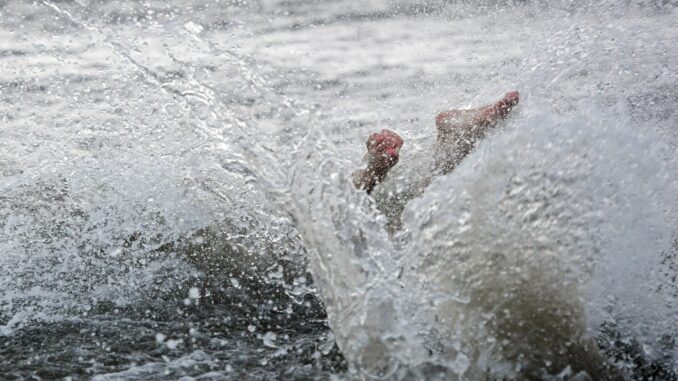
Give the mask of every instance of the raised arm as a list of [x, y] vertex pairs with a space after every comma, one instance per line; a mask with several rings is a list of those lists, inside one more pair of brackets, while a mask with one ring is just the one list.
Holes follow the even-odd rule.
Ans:
[[396, 165], [399, 159], [399, 151], [403, 144], [403, 140], [399, 135], [392, 131], [384, 128], [381, 132], [371, 134], [368, 138], [366, 143], [367, 149], [367, 167], [364, 169], [360, 169], [353, 173], [353, 182], [357, 189], [364, 189], [368, 194], [372, 191], [376, 185], [384, 180], [389, 170]]

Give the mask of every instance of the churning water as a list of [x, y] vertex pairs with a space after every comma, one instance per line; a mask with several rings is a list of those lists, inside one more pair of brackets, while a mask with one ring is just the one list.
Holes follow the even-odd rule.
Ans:
[[[295, 1], [0, 1], [0, 378], [5, 379], [425, 379], [494, 380], [677, 379], [678, 361], [678, 5], [671, 1], [456, 2], [437, 0]], [[411, 179], [429, 172], [436, 111], [486, 104], [512, 88], [521, 91], [521, 104], [508, 119], [449, 175], [434, 179], [423, 194], [405, 206], [402, 229], [390, 235], [371, 198], [353, 188], [350, 173], [359, 166], [368, 133], [390, 127], [406, 138], [400, 162], [380, 192], [395, 192]]]

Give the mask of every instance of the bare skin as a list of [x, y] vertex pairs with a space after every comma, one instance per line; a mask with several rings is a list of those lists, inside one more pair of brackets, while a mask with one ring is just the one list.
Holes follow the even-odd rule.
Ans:
[[399, 159], [399, 151], [403, 144], [403, 139], [396, 133], [385, 128], [381, 132], [371, 134], [368, 138], [366, 143], [367, 149], [367, 158], [368, 164], [366, 169], [357, 170], [354, 174], [354, 185], [360, 189], [364, 189], [370, 194], [376, 185], [384, 180], [389, 170], [395, 166]]
[[[509, 114], [512, 109], [519, 101], [519, 94], [516, 90], [507, 93], [498, 101], [490, 105], [478, 108], [465, 110], [452, 110], [439, 113], [436, 118], [437, 136], [434, 173], [445, 174], [453, 170], [472, 150], [477, 142], [486, 136], [488, 132]], [[371, 134], [366, 142], [367, 148], [367, 167], [354, 172], [354, 185], [359, 189], [364, 189], [367, 193], [371, 193], [375, 186], [386, 178], [388, 171], [398, 163], [400, 149], [404, 143], [402, 138], [396, 133], [384, 128], [381, 132]]]

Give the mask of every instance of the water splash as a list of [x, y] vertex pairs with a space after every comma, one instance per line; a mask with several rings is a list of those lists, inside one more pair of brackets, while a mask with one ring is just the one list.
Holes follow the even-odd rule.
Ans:
[[662, 162], [662, 147], [656, 136], [632, 128], [616, 116], [610, 117], [594, 109], [573, 118], [535, 111], [544, 107], [527, 103], [521, 118], [483, 144], [452, 175], [436, 180], [420, 199], [414, 200], [405, 213], [406, 230], [397, 236], [397, 245], [388, 240], [379, 219], [358, 207], [361, 197], [338, 180], [309, 192], [318, 192], [317, 214], [300, 223], [305, 237], [316, 237], [307, 243], [318, 250], [311, 260], [342, 350], [365, 377], [389, 377], [400, 368], [401, 376], [427, 363], [444, 367], [422, 370], [426, 376], [440, 371], [475, 378], [488, 371], [494, 377], [555, 376], [568, 367], [594, 375], [604, 372], [604, 361], [591, 342], [603, 321], [625, 322], [623, 332], [660, 352], [660, 337], [674, 334], [676, 310], [665, 301], [675, 297], [655, 292], [662, 280], [656, 278], [662, 250], [670, 250], [676, 218], [674, 189], [676, 162]]
[[[300, 205], [296, 213], [302, 235], [313, 250], [311, 264], [339, 344], [358, 378], [441, 377], [557, 377], [582, 377], [584, 372], [595, 377], [622, 377], [596, 347], [593, 337], [606, 335], [604, 325], [613, 323], [627, 341], [641, 342], [650, 358], [664, 361], [663, 366], [675, 369], [675, 349], [664, 342], [675, 335], [675, 295], [664, 291], [662, 252], [671, 252], [676, 223], [676, 178], [675, 143], [663, 144], [675, 118], [656, 112], [656, 103], [643, 101], [629, 108], [627, 102], [639, 92], [665, 93], [664, 81], [671, 79], [668, 60], [651, 61], [650, 80], [641, 84], [630, 73], [642, 74], [639, 57], [669, 57], [662, 47], [667, 38], [634, 45], [644, 54], [625, 51], [633, 29], [642, 25], [644, 16], [628, 24], [595, 25], [579, 11], [569, 11], [567, 20], [577, 23], [535, 47], [517, 70], [507, 72], [520, 78], [527, 97], [515, 119], [476, 151], [452, 175], [437, 180], [406, 210], [406, 230], [390, 240], [383, 231], [384, 219], [374, 213], [369, 200], [352, 190], [345, 175], [357, 166], [352, 154], [339, 148], [321, 131], [316, 131], [306, 159], [321, 168], [322, 177], [302, 176], [297, 183]], [[618, 365], [633, 375], [633, 364], [624, 360]], [[593, 6], [595, 14], [611, 17], [615, 14]], [[661, 25], [651, 36], [665, 36]], [[496, 82], [481, 87], [495, 89]], [[660, 109], [672, 110], [668, 103]]]
[[[670, 243], [675, 224], [675, 128], [674, 11], [670, 4], [563, 2], [507, 5], [505, 1], [455, 5], [437, 2], [366, 2], [358, 12], [350, 2], [284, 3], [287, 8], [267, 14], [270, 4], [228, 5], [229, 17], [207, 10], [211, 2], [134, 4], [122, 2], [48, 2], [8, 6], [48, 12], [56, 21], [39, 27], [27, 16], [25, 30], [35, 28], [0, 56], [47, 56], [43, 67], [9, 70], [20, 82], [1, 83], [12, 107], [0, 119], [12, 125], [1, 144], [13, 150], [0, 161], [1, 233], [0, 322], [3, 336], [35, 341], [46, 326], [51, 340], [68, 331], [101, 360], [110, 348], [88, 334], [116, 336], [107, 319], [142, 334], [150, 345], [141, 360], [121, 355], [122, 368], [93, 367], [103, 378], [208, 375], [227, 359], [247, 370], [248, 359], [234, 360], [221, 341], [208, 336], [222, 332], [241, 334], [262, 375], [275, 374], [277, 358], [302, 351], [291, 360], [293, 367], [331, 353], [331, 337], [315, 352], [315, 339], [303, 339], [302, 345], [286, 344], [284, 329], [297, 323], [298, 331], [324, 332], [323, 313], [305, 266], [308, 260], [338, 342], [357, 378], [472, 377], [483, 372], [510, 377], [523, 373], [575, 377], [578, 370], [552, 360], [543, 343], [577, 342], [583, 354], [594, 336], [639, 344], [641, 356], [675, 369], [675, 348], [665, 344], [676, 322], [673, 271]], [[384, 125], [401, 128], [414, 158], [432, 141], [432, 130], [419, 124], [437, 108], [480, 101], [515, 86], [528, 97], [515, 117], [450, 176], [438, 179], [406, 212], [404, 231], [391, 238], [369, 198], [353, 189], [348, 176], [358, 165], [364, 132]], [[306, 36], [294, 42], [302, 55], [287, 54], [286, 33]], [[388, 38], [394, 28], [413, 44], [403, 48]], [[470, 38], [474, 24], [485, 40]], [[631, 367], [636, 359], [621, 358], [620, 365]], [[236, 377], [230, 365], [218, 374]], [[313, 28], [328, 28], [328, 41]], [[275, 351], [261, 359], [259, 349]], [[544, 312], [549, 318], [530, 326]], [[552, 336], [535, 334], [559, 328]], [[296, 68], [310, 65], [311, 75]], [[51, 39], [51, 33], [70, 39]], [[160, 356], [179, 356], [168, 362]]]

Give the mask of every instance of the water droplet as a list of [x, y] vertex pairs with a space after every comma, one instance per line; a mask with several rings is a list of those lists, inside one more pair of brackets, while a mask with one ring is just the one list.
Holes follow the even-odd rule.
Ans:
[[189, 298], [192, 299], [199, 299], [200, 297], [200, 292], [198, 288], [193, 287], [189, 289]]
[[263, 338], [263, 342], [265, 346], [272, 348], [277, 348], [277, 344], [276, 346], [275, 341], [277, 339], [277, 335], [273, 332], [269, 331], [264, 334]]
[[239, 281], [235, 278], [231, 278], [230, 281], [233, 287], [237, 288], [241, 288], [240, 287]]
[[193, 34], [200, 34], [204, 29], [204, 27], [197, 23], [190, 21], [185, 24], [184, 25], [185, 30]]
[[183, 340], [179, 339], [180, 340], [176, 340], [170, 339], [171, 340], [167, 340], [166, 345], [168, 349], [172, 350], [176, 349], [178, 345], [182, 343]]

